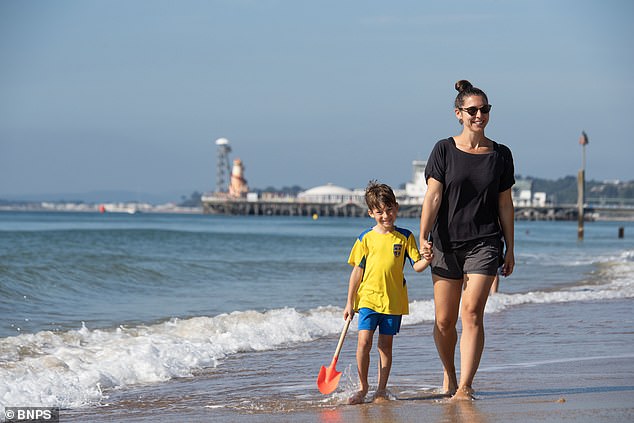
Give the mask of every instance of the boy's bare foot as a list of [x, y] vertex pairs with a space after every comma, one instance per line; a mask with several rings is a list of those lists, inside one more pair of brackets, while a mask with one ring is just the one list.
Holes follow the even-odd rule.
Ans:
[[473, 400], [475, 399], [474, 394], [474, 390], [470, 387], [465, 386], [458, 388], [458, 389], [451, 399], [453, 401], [469, 400]]
[[380, 390], [382, 391], [377, 391], [374, 396], [372, 402], [375, 403], [384, 403], [390, 401], [390, 397], [387, 391], [385, 390]]
[[361, 391], [357, 391], [356, 393], [351, 396], [348, 400], [348, 404], [350, 405], [354, 405], [361, 404], [364, 402], [367, 392]]

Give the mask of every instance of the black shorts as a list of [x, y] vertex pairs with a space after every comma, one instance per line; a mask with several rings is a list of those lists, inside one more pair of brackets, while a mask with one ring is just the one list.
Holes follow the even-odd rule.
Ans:
[[433, 245], [433, 258], [431, 264], [431, 269], [432, 273], [443, 278], [450, 279], [463, 279], [464, 274], [479, 274], [495, 276], [499, 267], [503, 262], [503, 240], [497, 236], [468, 242], [459, 248], [454, 249], [448, 252], [442, 252]]

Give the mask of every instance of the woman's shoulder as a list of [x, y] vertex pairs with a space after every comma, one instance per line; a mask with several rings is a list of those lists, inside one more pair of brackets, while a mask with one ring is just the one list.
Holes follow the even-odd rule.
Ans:
[[506, 157], [512, 156], [512, 152], [511, 152], [510, 148], [505, 145], [492, 140], [491, 141], [493, 142], [494, 150], [499, 152], [501, 154]]
[[445, 138], [437, 141], [435, 145], [434, 146], [434, 150], [439, 151], [446, 151], [450, 149], [450, 147], [454, 146], [455, 144], [452, 136], [448, 138]]
[[436, 164], [444, 163], [447, 157], [451, 155], [453, 150], [455, 150], [453, 137], [438, 140], [432, 149], [427, 163], [426, 171], [428, 174], [430, 170]]
[[450, 146], [455, 144], [453, 137], [449, 137], [447, 138], [441, 139], [436, 142], [436, 145], [441, 146]]

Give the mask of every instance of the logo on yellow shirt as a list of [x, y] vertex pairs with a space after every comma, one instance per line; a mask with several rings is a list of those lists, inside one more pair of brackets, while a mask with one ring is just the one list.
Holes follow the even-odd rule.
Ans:
[[395, 257], [399, 257], [401, 255], [402, 249], [402, 244], [394, 244], [393, 247], [393, 252]]

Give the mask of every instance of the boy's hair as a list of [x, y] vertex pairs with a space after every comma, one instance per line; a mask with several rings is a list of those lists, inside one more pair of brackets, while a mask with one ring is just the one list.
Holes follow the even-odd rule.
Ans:
[[365, 200], [369, 210], [381, 209], [381, 206], [390, 207], [397, 205], [396, 197], [391, 187], [385, 184], [381, 184], [374, 180], [370, 180], [365, 191]]

